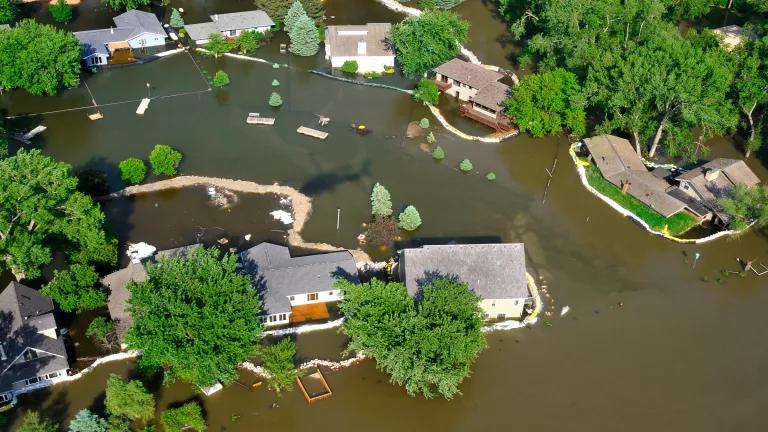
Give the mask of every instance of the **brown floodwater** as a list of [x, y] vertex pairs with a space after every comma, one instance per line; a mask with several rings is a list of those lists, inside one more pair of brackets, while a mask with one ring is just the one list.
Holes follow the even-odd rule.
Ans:
[[[180, 172], [290, 185], [313, 197], [313, 213], [303, 232], [305, 239], [355, 248], [355, 238], [369, 217], [368, 196], [373, 183], [380, 182], [390, 190], [397, 210], [411, 203], [420, 210], [424, 225], [403, 243], [441, 240], [521, 241], [526, 245], [529, 271], [545, 280], [552, 297], [545, 297], [547, 315], [534, 328], [488, 334], [489, 348], [483, 352], [454, 401], [411, 398], [367, 361], [344, 370], [325, 372], [334, 397], [310, 406], [297, 390], [278, 398], [266, 389], [250, 390], [236, 384], [204, 399], [182, 382], [163, 388], [154, 377], [146, 380], [157, 396], [160, 409], [194, 398], [202, 400], [210, 430], [245, 431], [272, 429], [354, 431], [478, 430], [486, 428], [592, 431], [698, 430], [703, 431], [756, 431], [768, 429], [768, 375], [762, 369], [768, 362], [768, 276], [722, 276], [723, 271], [738, 270], [737, 257], [768, 263], [768, 239], [762, 230], [702, 245], [681, 245], [650, 235], [603, 204], [582, 187], [567, 153], [567, 139], [516, 137], [498, 145], [463, 141], [434, 125], [430, 128], [448, 156], [438, 163], [419, 147], [423, 140], [405, 138], [406, 124], [430, 114], [402, 92], [351, 85], [306, 73], [304, 69], [327, 69], [321, 57], [299, 60], [278, 52], [279, 37], [256, 55], [291, 66], [276, 69], [261, 63], [193, 56], [206, 73], [227, 70], [233, 83], [225, 89], [153, 100], [145, 117], [135, 116], [136, 102], [103, 107], [104, 120], [90, 122], [83, 110], [13, 119], [8, 127], [22, 129], [42, 122], [49, 128], [33, 145], [77, 168], [104, 169], [111, 189], [122, 187], [115, 166], [125, 157], [146, 157], [154, 144], [170, 144], [185, 153]], [[201, 239], [209, 244], [225, 235], [239, 248], [262, 240], [281, 241], [283, 227], [267, 213], [279, 207], [276, 198], [241, 194], [237, 205], [228, 211], [211, 206], [202, 187], [135, 197], [104, 204], [108, 219], [122, 243], [142, 240], [165, 248]], [[152, 63], [84, 76], [98, 103], [142, 98], [150, 81], [153, 96], [205, 90], [206, 84], [189, 55], [180, 54]], [[64, 424], [81, 408], [103, 409], [104, 384], [109, 372], [138, 377], [133, 361], [104, 364], [81, 380], [22, 397], [20, 409], [36, 409]], [[470, 47], [485, 61], [514, 66], [514, 46], [505, 39], [504, 24], [493, 15], [491, 2], [468, 0], [456, 9], [472, 20]], [[0, 96], [0, 108], [13, 115], [88, 105], [90, 97], [83, 86], [46, 99], [13, 92]], [[327, 0], [328, 15], [338, 22], [393, 21], [402, 17], [369, 0]], [[346, 340], [334, 330], [298, 335], [299, 360], [340, 358]], [[206, 13], [247, 9], [250, 1], [189, 1], [173, 2], [186, 8], [188, 23], [203, 19]], [[245, 125], [247, 112], [273, 112], [266, 102], [276, 78], [285, 103], [273, 113], [278, 123], [270, 128]], [[96, 1], [86, 0], [73, 29], [109, 24]], [[296, 135], [296, 126], [316, 124], [318, 113], [332, 117], [327, 141]], [[712, 156], [741, 157], [737, 148], [729, 139], [712, 140]], [[763, 180], [768, 180], [765, 159], [753, 158], [747, 162]], [[459, 127], [473, 134], [489, 131], [449, 114]], [[475, 172], [463, 176], [456, 167], [464, 157], [473, 161]], [[374, 133], [361, 137], [351, 131], [351, 123], [365, 123]], [[396, 75], [383, 81], [407, 89], [414, 83]], [[549, 193], [543, 201], [548, 169], [558, 160]], [[247, 386], [257, 378], [244, 372], [239, 380]], [[498, 176], [494, 183], [483, 178], [491, 170]], [[341, 209], [341, 227], [336, 230], [336, 209]], [[379, 258], [388, 257], [389, 251], [369, 251]], [[566, 304], [572, 309], [563, 317], [558, 313]]]

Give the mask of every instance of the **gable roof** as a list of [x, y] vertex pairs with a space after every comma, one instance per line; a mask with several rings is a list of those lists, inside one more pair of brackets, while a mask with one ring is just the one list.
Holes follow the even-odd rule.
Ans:
[[342, 277], [355, 282], [359, 281], [358, 271], [351, 253], [346, 250], [334, 252], [292, 257], [287, 247], [268, 243], [262, 243], [241, 253], [240, 256], [244, 271], [251, 275], [262, 299], [263, 315], [291, 312], [291, 306], [287, 296], [331, 290], [336, 278]]
[[504, 109], [504, 103], [510, 94], [510, 87], [500, 82], [493, 82], [480, 88], [476, 95], [471, 98], [472, 101], [479, 104], [494, 110], [498, 112]]
[[361, 56], [358, 52], [358, 41], [366, 41], [366, 52], [362, 56], [394, 56], [394, 53], [389, 46], [386, 39], [391, 27], [391, 23], [370, 23], [363, 25], [343, 25], [339, 26], [333, 25], [327, 27], [326, 34], [326, 43], [330, 48], [331, 57], [354, 57]]
[[126, 286], [131, 282], [143, 282], [147, 280], [148, 275], [143, 264], [139, 263], [130, 263], [127, 267], [112, 273], [104, 277], [101, 282], [103, 286], [109, 290], [108, 300], [107, 304], [111, 317], [115, 324], [118, 337], [122, 340], [125, 333], [132, 323], [131, 317], [127, 310], [130, 293]]
[[211, 22], [204, 22], [206, 23], [191, 24], [187, 24], [184, 28], [187, 33], [191, 39], [196, 41], [209, 39], [210, 35], [213, 33], [219, 33], [219, 30], [215, 23]]
[[647, 171], [647, 169], [629, 141], [623, 138], [611, 135], [601, 135], [583, 139], [584, 143], [587, 147], [594, 160], [604, 177], [608, 178], [623, 171], [630, 170]]
[[261, 9], [255, 10], [222, 14], [216, 14], [209, 16], [216, 25], [220, 31], [237, 30], [258, 27], [273, 26], [275, 22]]
[[74, 32], [80, 43], [82, 51], [81, 55], [83, 59], [95, 54], [106, 55], [110, 55], [106, 44], [129, 40], [134, 30], [130, 28], [112, 28], [110, 29], [104, 29]]
[[129, 28], [133, 29], [133, 33], [131, 34], [131, 38], [145, 32], [150, 33], [158, 34], [165, 37], [166, 33], [157, 17], [153, 13], [136, 10], [129, 10], [113, 18], [113, 20], [118, 28]]
[[618, 187], [622, 187], [624, 183], [629, 182], [629, 188], [627, 193], [640, 201], [663, 216], [668, 217], [686, 209], [685, 203], [671, 195], [667, 192], [671, 185], [666, 181], [657, 177], [648, 171], [633, 170], [631, 171], [623, 171], [606, 179]]
[[[733, 188], [735, 184], [741, 184], [751, 187], [760, 183], [760, 180], [746, 164], [743, 160], [723, 158], [718, 158], [684, 173], [676, 178], [679, 182], [687, 182], [701, 196], [703, 200], [712, 202], [725, 195]], [[707, 181], [706, 177], [708, 172], [718, 173]]]
[[488, 69], [478, 65], [456, 58], [454, 58], [434, 69], [435, 72], [468, 85], [474, 88], [479, 89], [487, 85], [497, 81], [505, 77], [502, 73]]
[[[0, 345], [3, 349], [0, 353], [0, 392], [11, 390], [13, 383], [26, 379], [68, 368], [66, 349], [61, 339], [49, 337], [41, 332], [57, 328], [53, 314], [53, 303], [51, 299], [43, 296], [36, 290], [12, 281], [0, 294]], [[38, 357], [27, 361], [16, 361], [29, 347], [38, 350]]]
[[484, 299], [518, 299], [530, 297], [527, 280], [524, 247], [523, 243], [502, 243], [492, 244], [429, 245], [418, 248], [408, 248], [400, 251], [400, 264], [404, 273], [407, 292], [414, 297], [422, 287], [430, 281], [441, 276], [446, 277], [454, 276], [468, 284], [470, 289]]

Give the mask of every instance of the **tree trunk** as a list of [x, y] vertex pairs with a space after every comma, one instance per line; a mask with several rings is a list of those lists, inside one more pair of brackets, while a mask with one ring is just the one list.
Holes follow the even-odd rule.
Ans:
[[642, 157], [642, 153], [640, 143], [640, 139], [639, 135], [637, 131], [632, 131], [632, 136], [634, 143], [636, 151], [639, 157]]
[[749, 121], [750, 127], [750, 134], [749, 138], [746, 143], [746, 147], [745, 158], [749, 158], [751, 154], [751, 149], [750, 144], [755, 138], [756, 130], [753, 117], [753, 113], [756, 106], [756, 102], [747, 113], [745, 112]]
[[649, 158], [654, 158], [659, 143], [663, 132], [664, 127], [668, 118], [668, 114], [666, 114], [661, 121], [653, 140], [649, 153]]

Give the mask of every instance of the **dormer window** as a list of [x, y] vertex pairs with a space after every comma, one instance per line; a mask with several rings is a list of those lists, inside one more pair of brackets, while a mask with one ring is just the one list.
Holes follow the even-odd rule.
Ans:
[[23, 355], [24, 361], [31, 361], [37, 359], [39, 356], [37, 352], [35, 350], [27, 348], [24, 353]]

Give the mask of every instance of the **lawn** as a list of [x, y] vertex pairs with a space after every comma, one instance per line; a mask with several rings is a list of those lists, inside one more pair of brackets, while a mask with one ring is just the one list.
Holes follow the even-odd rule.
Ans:
[[589, 165], [586, 169], [588, 183], [602, 194], [606, 196], [634, 214], [647, 223], [653, 230], [662, 231], [667, 226], [667, 232], [672, 235], [679, 235], [698, 225], [697, 221], [691, 214], [684, 212], [678, 213], [666, 218], [649, 207], [637, 199], [627, 194], [622, 193], [620, 189], [605, 179], [594, 165]]

